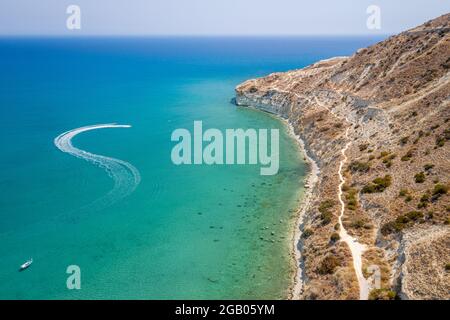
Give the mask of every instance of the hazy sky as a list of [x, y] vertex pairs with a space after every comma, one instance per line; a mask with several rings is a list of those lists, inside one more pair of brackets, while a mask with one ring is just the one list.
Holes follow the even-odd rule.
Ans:
[[[450, 0], [444, 0], [294, 0], [69, 0], [0, 0], [0, 35], [163, 35], [298, 35], [321, 34], [371, 34], [375, 33], [392, 34], [417, 25], [437, 16], [450, 12]], [[72, 4], [78, 5], [81, 9], [81, 30], [67, 30], [66, 25], [66, 8]], [[366, 27], [367, 7], [373, 4], [381, 7], [381, 30], [370, 30]]]

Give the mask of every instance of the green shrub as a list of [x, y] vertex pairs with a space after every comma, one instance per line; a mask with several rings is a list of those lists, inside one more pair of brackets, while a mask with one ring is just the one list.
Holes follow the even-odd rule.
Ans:
[[356, 172], [366, 172], [370, 170], [371, 166], [370, 162], [364, 162], [354, 161], [350, 163], [349, 168], [353, 173]]
[[365, 226], [365, 222], [362, 220], [359, 219], [357, 220], [352, 221], [351, 226], [353, 228], [359, 229], [364, 227]]
[[412, 159], [416, 150], [415, 149], [411, 149], [409, 150], [408, 150], [406, 154], [401, 158], [401, 161], [408, 161]]
[[414, 221], [416, 221], [422, 219], [424, 216], [422, 212], [416, 211], [412, 211], [410, 212], [409, 212], [405, 215], [407, 216], [409, 220]]
[[325, 225], [326, 225], [330, 223], [332, 218], [332, 214], [328, 212], [324, 212], [323, 214], [322, 212], [320, 218], [321, 216], [322, 224]]
[[445, 270], [448, 271], [450, 271], [450, 263], [447, 263], [445, 266]]
[[385, 236], [392, 233], [396, 233], [401, 231], [404, 227], [404, 224], [399, 224], [394, 221], [392, 221], [384, 224], [381, 228], [381, 233]]
[[439, 136], [437, 137], [436, 138], [436, 146], [441, 147], [443, 147], [445, 145], [446, 139], [444, 137], [440, 136]]
[[334, 201], [330, 200], [326, 200], [322, 202], [321, 203], [319, 207], [319, 212], [325, 212], [327, 211], [335, 205]]
[[332, 242], [336, 242], [340, 240], [340, 237], [338, 233], [334, 232], [331, 236], [330, 239]]
[[304, 230], [302, 234], [302, 237], [306, 239], [310, 237], [310, 236], [314, 234], [314, 232], [312, 231], [313, 230], [308, 228]]
[[324, 258], [321, 263], [318, 269], [318, 273], [324, 275], [329, 274], [333, 274], [336, 268], [340, 266], [341, 262], [340, 261], [337, 257], [330, 255]]
[[378, 159], [384, 158], [385, 157], [389, 155], [390, 153], [390, 151], [382, 151], [378, 157]]
[[418, 211], [412, 211], [400, 216], [399, 216], [393, 221], [389, 222], [385, 224], [381, 227], [381, 233], [386, 236], [387, 235], [391, 233], [397, 233], [401, 231], [406, 227], [418, 221], [423, 219], [424, 216], [422, 212]]
[[359, 146], [359, 150], [362, 151], [366, 150], [368, 148], [369, 144], [362, 144], [360, 145]]
[[357, 199], [356, 194], [357, 196], [357, 190], [353, 188], [347, 187], [349, 188], [346, 188], [347, 195], [346, 193], [347, 208], [350, 210], [356, 210], [357, 206]]
[[425, 208], [427, 207], [430, 200], [430, 196], [429, 193], [426, 193], [420, 198], [419, 203], [417, 207], [419, 209]]
[[409, 193], [407, 189], [401, 189], [399, 193], [400, 198], [401, 197], [404, 197], [408, 195]]
[[432, 193], [434, 199], [438, 199], [441, 196], [445, 194], [447, 194], [448, 190], [448, 186], [441, 184], [439, 184], [439, 183], [435, 185], [433, 190]]
[[436, 137], [436, 146], [439, 147], [443, 147], [448, 139], [449, 141], [450, 139], [450, 128], [448, 128], [440, 135]]
[[400, 144], [403, 145], [404, 145], [408, 142], [409, 138], [410, 137], [406, 136], [400, 139]]
[[318, 210], [321, 214], [320, 217], [322, 221], [323, 224], [325, 225], [331, 222], [332, 217], [332, 213], [329, 210], [335, 205], [333, 201], [331, 200], [326, 200], [322, 202], [321, 203]]
[[385, 175], [384, 177], [379, 177], [375, 179], [370, 183], [362, 188], [361, 192], [364, 193], [378, 193], [382, 192], [391, 185], [392, 179], [393, 178], [389, 175]]
[[369, 294], [369, 300], [395, 300], [397, 296], [396, 292], [393, 291], [388, 289], [373, 289]]
[[415, 182], [418, 183], [422, 183], [424, 182], [426, 177], [425, 176], [424, 172], [419, 172], [421, 173], [416, 174], [414, 177]]
[[434, 165], [432, 164], [425, 164], [424, 166], [424, 170], [427, 171], [428, 171], [434, 168]]

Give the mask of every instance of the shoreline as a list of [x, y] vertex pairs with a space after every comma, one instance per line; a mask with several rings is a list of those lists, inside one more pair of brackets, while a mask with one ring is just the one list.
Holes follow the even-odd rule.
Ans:
[[302, 233], [302, 227], [305, 214], [310, 205], [314, 188], [319, 178], [320, 170], [316, 161], [307, 153], [309, 152], [304, 141], [301, 136], [296, 134], [293, 126], [289, 120], [275, 113], [271, 112], [251, 106], [236, 105], [238, 107], [250, 109], [267, 114], [283, 124], [286, 128], [289, 135], [296, 141], [300, 148], [300, 154], [306, 164], [307, 170], [308, 171], [303, 181], [304, 192], [299, 205], [293, 218], [294, 222], [293, 227], [290, 253], [291, 261], [294, 265], [294, 272], [292, 284], [287, 289], [287, 300], [298, 300], [303, 290], [303, 270], [301, 264], [301, 253], [299, 249]]
[[295, 264], [294, 278], [293, 283], [288, 290], [288, 300], [299, 300], [301, 294], [303, 290], [303, 269], [301, 265], [301, 251], [299, 250], [301, 245], [302, 227], [304, 222], [304, 218], [307, 210], [310, 206], [314, 188], [319, 178], [320, 170], [316, 162], [309, 155], [304, 141], [300, 136], [295, 133], [293, 125], [287, 119], [277, 116], [288, 128], [288, 133], [293, 137], [300, 147], [300, 151], [307, 165], [308, 172], [304, 180], [304, 188], [305, 190], [298, 208], [295, 219], [291, 251]]

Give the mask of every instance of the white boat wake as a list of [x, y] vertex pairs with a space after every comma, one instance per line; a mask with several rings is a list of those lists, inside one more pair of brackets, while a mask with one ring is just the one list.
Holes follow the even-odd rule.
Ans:
[[75, 129], [62, 133], [54, 139], [55, 146], [63, 152], [68, 153], [73, 156], [86, 160], [105, 170], [114, 181], [114, 187], [107, 194], [96, 200], [92, 204], [88, 205], [88, 209], [100, 209], [110, 205], [127, 196], [133, 192], [140, 183], [140, 173], [134, 166], [127, 162], [117, 159], [91, 153], [77, 148], [72, 145], [72, 139], [77, 135], [84, 132], [100, 129], [111, 128], [130, 128], [130, 125], [120, 125], [111, 123], [109, 124], [101, 124], [83, 127]]

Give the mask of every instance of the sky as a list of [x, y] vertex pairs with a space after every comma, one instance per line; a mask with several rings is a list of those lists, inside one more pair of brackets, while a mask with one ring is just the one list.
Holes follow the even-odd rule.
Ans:
[[[96, 35], [187, 35], [207, 36], [228, 35], [238, 36], [261, 35], [351, 35], [377, 34], [394, 34], [422, 23], [450, 11], [450, 0], [444, 0], [265, 0], [0, 0], [0, 36], [27, 35], [65, 35], [69, 36]], [[66, 13], [68, 5], [78, 5], [81, 12], [80, 29], [68, 29], [66, 22], [70, 15]], [[380, 29], [369, 29], [366, 24], [369, 15], [366, 11], [370, 5], [377, 5], [380, 9]]]

